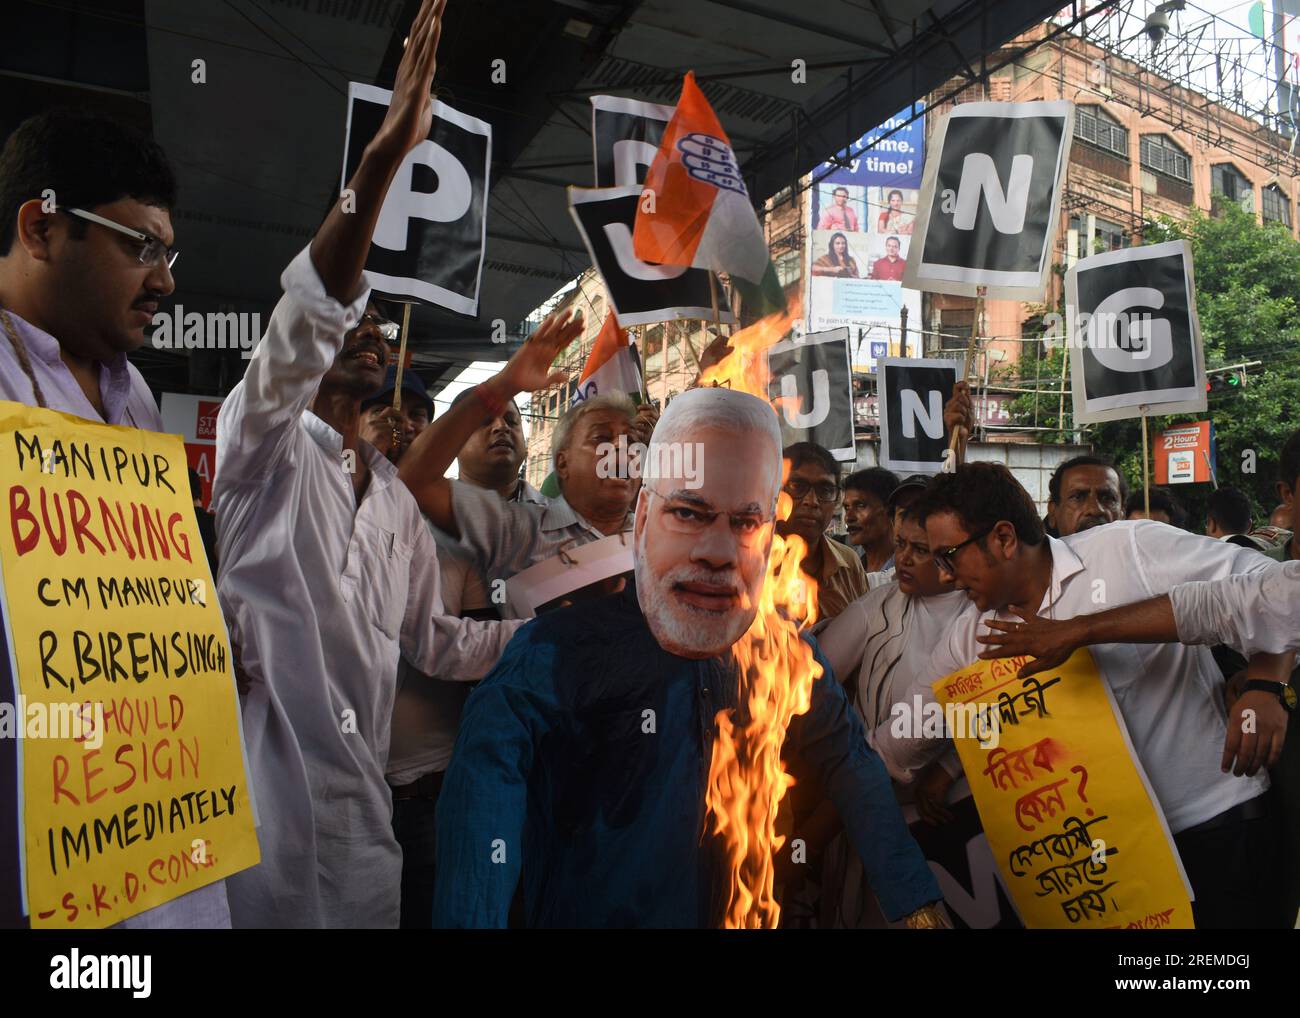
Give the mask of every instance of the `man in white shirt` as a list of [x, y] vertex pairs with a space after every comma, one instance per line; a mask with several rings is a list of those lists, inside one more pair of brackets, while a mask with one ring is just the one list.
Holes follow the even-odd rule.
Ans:
[[[1238, 745], [1229, 728], [1242, 728], [1243, 713], [1258, 721], [1259, 738], [1270, 739], [1286, 721], [1276, 696], [1247, 691], [1225, 716], [1219, 671], [1208, 649], [1172, 643], [1145, 646], [1113, 643], [1094, 646], [1092, 654], [1100, 675], [1113, 692], [1136, 751], [1172, 831], [1195, 894], [1194, 913], [1199, 928], [1279, 925], [1275, 892], [1277, 829], [1262, 795], [1269, 785], [1251, 746], [1235, 751], [1236, 776], [1226, 773], [1233, 760], [1226, 751], [1216, 760], [1217, 748]], [[937, 562], [974, 603], [953, 626], [928, 667], [937, 678], [970, 664], [984, 647], [978, 635], [988, 612], [1005, 620], [1012, 608], [1023, 618], [1076, 616], [1104, 606], [1140, 601], [1183, 581], [1219, 579], [1268, 567], [1257, 553], [1146, 521], [1110, 524], [1061, 540], [1045, 536], [1032, 500], [1004, 466], [978, 462], [938, 478], [918, 505]], [[1267, 666], [1252, 659], [1251, 668]]]
[[[424, 0], [410, 31], [387, 114], [348, 185], [355, 204], [336, 203], [308, 249], [300, 253], [281, 276], [285, 292], [241, 382], [224, 403], [218, 421], [218, 471], [213, 485], [221, 564], [218, 595], [250, 686], [243, 705], [243, 721], [258, 809], [262, 863], [228, 881], [231, 913], [235, 927], [395, 927], [398, 923], [400, 853], [391, 828], [391, 799], [384, 778], [399, 653], [423, 672], [485, 670], [498, 657], [511, 632], [444, 617], [434, 545], [417, 505], [386, 458], [359, 437], [362, 399], [380, 389], [390, 349], [375, 319], [366, 314], [368, 291], [362, 271], [385, 194], [405, 155], [427, 136], [442, 0]], [[548, 321], [514, 359], [550, 361], [572, 337]], [[511, 361], [527, 384], [537, 374]]]

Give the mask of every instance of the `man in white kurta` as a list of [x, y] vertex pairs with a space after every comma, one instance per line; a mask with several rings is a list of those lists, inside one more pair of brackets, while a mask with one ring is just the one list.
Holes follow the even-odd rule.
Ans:
[[424, 0], [410, 28], [388, 108], [341, 196], [313, 239], [281, 276], [284, 293], [243, 378], [219, 413], [214, 498], [221, 566], [217, 592], [250, 687], [243, 705], [244, 729], [258, 815], [262, 862], [229, 883], [231, 914], [234, 926], [396, 927], [399, 913], [400, 852], [391, 829], [391, 801], [384, 777], [399, 653], [428, 675], [445, 667], [463, 676], [499, 658], [509, 630], [443, 617], [434, 544], [413, 497], [397, 479], [395, 468], [359, 435], [362, 400], [380, 390], [390, 350], [369, 298], [363, 267], [388, 188], [410, 151], [426, 140], [432, 119], [431, 94], [444, 0]]
[[281, 276], [284, 294], [241, 382], [224, 402], [218, 421], [218, 470], [213, 486], [221, 565], [218, 594], [250, 688], [243, 706], [244, 730], [258, 807], [262, 863], [234, 878], [229, 890], [235, 927], [396, 927], [398, 918], [401, 854], [391, 830], [391, 798], [384, 778], [399, 653], [427, 675], [449, 666], [483, 674], [501, 653], [514, 628], [445, 619], [439, 595], [435, 545], [413, 499], [386, 458], [364, 442], [358, 450], [372, 474], [358, 505], [340, 434], [307, 407], [366, 305], [368, 290], [347, 307], [328, 297], [305, 249]]

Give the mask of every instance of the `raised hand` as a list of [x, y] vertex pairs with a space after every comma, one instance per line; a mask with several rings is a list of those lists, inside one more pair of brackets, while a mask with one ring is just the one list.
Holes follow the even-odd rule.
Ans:
[[548, 316], [515, 353], [505, 367], [490, 381], [502, 399], [509, 399], [519, 392], [531, 392], [564, 382], [568, 376], [564, 371], [550, 369], [556, 357], [581, 334], [583, 326], [582, 314], [580, 310], [571, 313], [567, 311]]
[[391, 102], [375, 138], [375, 144], [404, 155], [427, 138], [432, 122], [432, 82], [437, 66], [437, 52], [446, 0], [424, 0], [410, 29], [396, 75]]

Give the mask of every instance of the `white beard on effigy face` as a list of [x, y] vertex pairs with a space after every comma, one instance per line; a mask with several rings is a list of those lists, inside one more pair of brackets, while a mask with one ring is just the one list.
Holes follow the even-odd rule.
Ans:
[[743, 591], [743, 583], [737, 570], [716, 571], [690, 564], [673, 567], [660, 577], [653, 573], [646, 555], [647, 527], [637, 541], [635, 571], [639, 603], [653, 635], [664, 649], [679, 656], [694, 658], [712, 657], [724, 653], [746, 632], [755, 614], [747, 595], [742, 594], [742, 605], [724, 612], [713, 611], [681, 602], [672, 596], [673, 585], [680, 582], [729, 583]]

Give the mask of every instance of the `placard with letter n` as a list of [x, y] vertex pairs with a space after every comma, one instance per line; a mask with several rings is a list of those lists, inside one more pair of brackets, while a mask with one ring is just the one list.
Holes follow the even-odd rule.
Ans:
[[878, 362], [877, 372], [880, 442], [879, 465], [892, 470], [910, 473], [937, 473], [943, 468], [948, 450], [943, 421], [943, 408], [951, 397], [961, 366], [957, 360], [915, 359], [881, 357]]
[[836, 460], [850, 462], [856, 459], [853, 419], [852, 378], [848, 346], [848, 328], [840, 328], [778, 343], [768, 349], [769, 399], [777, 410], [784, 446], [803, 441], [816, 443], [831, 452]]
[[[492, 126], [435, 100], [430, 134], [406, 155], [399, 167], [380, 210], [365, 268], [375, 289], [389, 295], [427, 303], [468, 315], [476, 315], [485, 243]], [[350, 85], [342, 189], [346, 186], [387, 112], [392, 92], [353, 81]]]
[[1143, 416], [1172, 414], [1207, 410], [1205, 365], [1196, 306], [1191, 244], [1181, 240], [1103, 253], [1080, 261], [1066, 273], [1067, 336], [1070, 348], [1074, 415], [1075, 423], [1089, 423]]
[[903, 277], [905, 288], [974, 297], [982, 285], [990, 298], [1040, 301], [1046, 289], [1060, 213], [1060, 203], [1073, 129], [1074, 107], [1069, 101], [1019, 103], [979, 102], [959, 105], [940, 121], [924, 172], [917, 222]]

